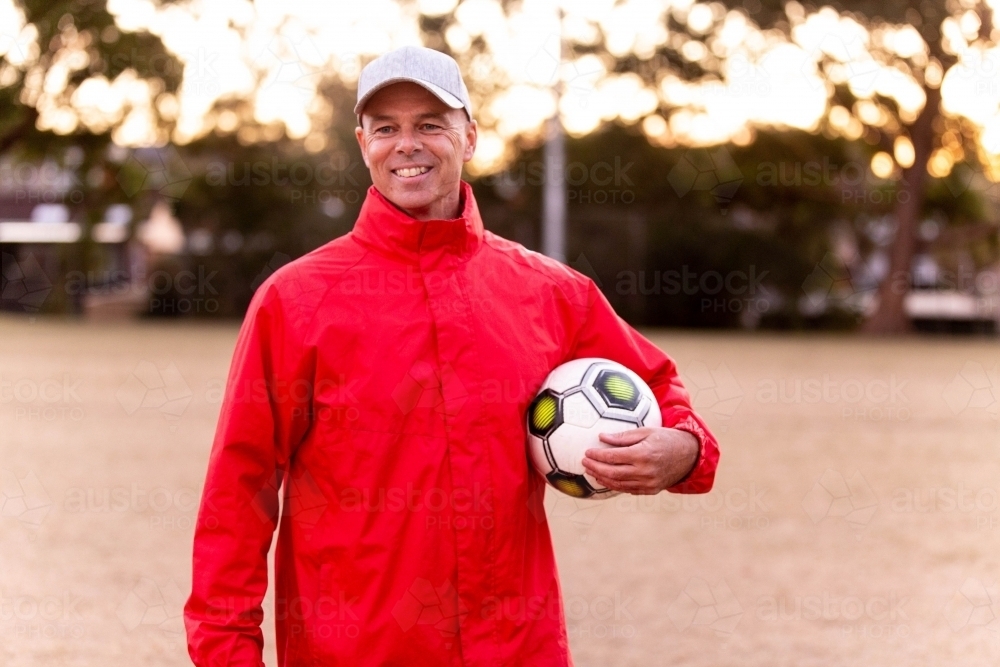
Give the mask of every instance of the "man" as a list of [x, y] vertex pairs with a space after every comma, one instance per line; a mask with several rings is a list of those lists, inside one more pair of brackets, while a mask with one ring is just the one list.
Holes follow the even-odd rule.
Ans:
[[[604, 437], [616, 447], [589, 451], [585, 466], [603, 485], [630, 493], [709, 491], [718, 458], [716, 441], [693, 411], [671, 360], [619, 318], [589, 278], [484, 230], [472, 189], [461, 178], [462, 165], [473, 157], [477, 134], [466, 89], [453, 59], [428, 49], [409, 47], [386, 54], [365, 67], [359, 82], [357, 138], [373, 181], [353, 231], [279, 270], [257, 290], [239, 336], [209, 466], [195, 537], [193, 590], [184, 611], [190, 653], [197, 666], [254, 666], [262, 664], [261, 604], [267, 585], [267, 555], [274, 530], [281, 523], [275, 558], [276, 639], [280, 665], [450, 665], [571, 665], [559, 585], [542, 499], [545, 481], [529, 468], [525, 450], [525, 409], [548, 373], [563, 362], [584, 356], [616, 359], [642, 376], [656, 394], [665, 424]], [[283, 486], [284, 503], [278, 518], [277, 491]]]

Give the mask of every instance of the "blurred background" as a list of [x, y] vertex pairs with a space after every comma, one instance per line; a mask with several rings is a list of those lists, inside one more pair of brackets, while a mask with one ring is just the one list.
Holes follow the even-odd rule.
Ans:
[[547, 499], [569, 605], [571, 642], [578, 664], [720, 663], [869, 664], [988, 664], [1000, 654], [997, 473], [1000, 300], [1000, 1], [810, 2], [651, 0], [369, 0], [363, 3], [247, 0], [0, 0], [0, 539], [0, 653], [8, 664], [186, 664], [179, 610], [189, 584], [190, 539], [205, 465], [238, 324], [256, 287], [276, 268], [350, 230], [370, 182], [353, 136], [356, 81], [365, 62], [398, 45], [422, 44], [451, 54], [462, 66], [479, 126], [479, 147], [467, 170], [488, 229], [563, 261], [594, 279], [619, 313], [676, 358], [696, 406], [720, 434], [723, 458], [716, 491], [696, 501], [592, 505]]
[[991, 3], [959, 0], [806, 6], [795, 2], [542, 1], [444, 0], [366, 3], [81, 1], [40, 3], [3, 0], [0, 6], [0, 247], [3, 257], [2, 309], [30, 313], [220, 318], [241, 317], [255, 287], [267, 272], [349, 230], [370, 182], [353, 137], [355, 83], [363, 63], [398, 44], [421, 43], [452, 54], [462, 65], [480, 126], [480, 144], [468, 171], [489, 228], [593, 276], [622, 315], [636, 324], [749, 329], [858, 328], [886, 332], [920, 329], [995, 332], [1000, 314], [997, 230], [1000, 169], [1000, 38]]

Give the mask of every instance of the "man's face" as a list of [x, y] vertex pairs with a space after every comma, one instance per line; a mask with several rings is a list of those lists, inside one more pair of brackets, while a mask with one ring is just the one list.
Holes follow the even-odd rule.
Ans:
[[475, 121], [469, 121], [463, 109], [452, 109], [423, 87], [408, 81], [390, 85], [377, 92], [365, 105], [356, 135], [375, 187], [389, 200], [415, 218], [420, 220], [453, 218], [459, 216], [459, 188], [463, 164], [472, 158], [476, 145], [477, 133]]

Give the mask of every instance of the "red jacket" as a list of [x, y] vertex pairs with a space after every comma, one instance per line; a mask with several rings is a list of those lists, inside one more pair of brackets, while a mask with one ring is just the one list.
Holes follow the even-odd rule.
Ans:
[[462, 182], [462, 217], [453, 220], [415, 221], [370, 188], [354, 230], [279, 270], [257, 290], [239, 335], [212, 451], [194, 542], [193, 590], [184, 610], [189, 652], [196, 665], [235, 667], [262, 665], [261, 603], [268, 583], [267, 555], [275, 528], [281, 524], [276, 548], [275, 615], [279, 665], [500, 666], [571, 665], [555, 561], [542, 503], [544, 479], [529, 468], [525, 447], [525, 409], [549, 371], [577, 357], [604, 357], [620, 362], [644, 377], [658, 398], [665, 425], [688, 430], [699, 438], [702, 453], [694, 471], [670, 491], [695, 494], [711, 489], [719, 453], [715, 439], [693, 410], [671, 359], [620, 319], [591, 280], [557, 262], [485, 231], [469, 184]]

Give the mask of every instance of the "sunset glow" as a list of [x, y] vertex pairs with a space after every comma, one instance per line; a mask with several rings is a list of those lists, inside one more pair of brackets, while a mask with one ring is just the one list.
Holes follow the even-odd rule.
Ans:
[[[526, 0], [506, 14], [497, 0], [424, 0], [409, 6], [386, 0], [316, 3], [299, 0], [193, 0], [183, 4], [159, 6], [148, 0], [108, 0], [121, 31], [147, 30], [159, 36], [184, 67], [183, 84], [175, 97], [127, 70], [113, 81], [99, 75], [86, 79], [70, 97], [63, 94], [70, 74], [87, 66], [86, 44], [69, 36], [44, 78], [33, 67], [38, 55], [37, 36], [10, 0], [0, 0], [0, 23], [10, 27], [0, 38], [0, 51], [9, 66], [26, 70], [30, 99], [40, 112], [39, 127], [66, 134], [82, 126], [96, 133], [113, 127], [115, 141], [124, 145], [187, 143], [217, 128], [250, 141], [272, 135], [271, 125], [317, 152], [325, 147], [324, 124], [334, 110], [316, 92], [322, 79], [333, 74], [351, 87], [365, 61], [391, 48], [421, 42], [417, 11], [429, 16], [455, 16], [444, 37], [451, 48], [462, 53], [479, 37], [488, 48], [488, 60], [478, 59], [467, 76], [471, 90], [501, 78], [505, 83], [475, 110], [484, 134], [472, 168], [479, 172], [494, 170], [512, 155], [506, 145], [516, 136], [539, 137], [545, 120], [557, 111], [569, 135], [587, 135], [610, 121], [636, 125], [657, 145], [706, 145], [747, 141], [755, 128], [792, 128], [815, 132], [822, 126], [851, 140], [861, 137], [865, 126], [885, 128], [889, 118], [878, 97], [895, 101], [901, 121], [912, 122], [925, 104], [924, 83], [941, 86], [945, 114], [967, 118], [981, 128], [981, 149], [992, 156], [999, 153], [1000, 47], [975, 41], [981, 27], [974, 11], [961, 11], [942, 25], [946, 48], [955, 53], [959, 64], [944, 72], [917, 31], [910, 25], [867, 27], [826, 7], [810, 15], [794, 1], [786, 6], [791, 37], [758, 28], [744, 13], [690, 0]], [[602, 39], [610, 56], [649, 58], [666, 45], [718, 75], [695, 81], [682, 80], [665, 69], [653, 82], [611, 71], [611, 57], [594, 55], [572, 58], [563, 44], [593, 45]], [[231, 111], [217, 113], [216, 104], [226, 100], [247, 100], [258, 131]], [[852, 109], [829, 104], [832, 85], [845, 85], [859, 101]], [[912, 159], [912, 145], [897, 143], [889, 159], [902, 166]], [[154, 130], [154, 109], [177, 125], [170, 137]], [[667, 17], [686, 24], [691, 34], [667, 31]], [[13, 74], [0, 69], [0, 85]]]

